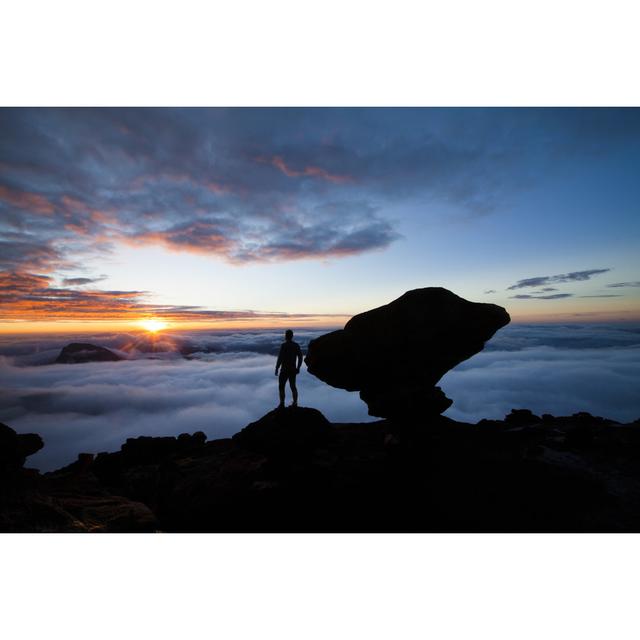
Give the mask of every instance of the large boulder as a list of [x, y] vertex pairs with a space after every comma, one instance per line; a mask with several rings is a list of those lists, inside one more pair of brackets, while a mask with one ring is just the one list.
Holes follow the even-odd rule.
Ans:
[[504, 308], [491, 304], [470, 302], [443, 288], [412, 289], [391, 303], [354, 316], [342, 329], [322, 336], [310, 342], [305, 361], [310, 373], [332, 386], [352, 391], [360, 391], [360, 398], [367, 403], [370, 415], [389, 418], [406, 415], [434, 415], [446, 410], [452, 403], [435, 384], [449, 370], [480, 351], [497, 330], [509, 323], [510, 317]]

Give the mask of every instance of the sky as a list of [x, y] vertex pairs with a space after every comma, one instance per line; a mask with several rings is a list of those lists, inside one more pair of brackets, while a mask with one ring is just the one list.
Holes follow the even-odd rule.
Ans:
[[341, 326], [351, 315], [391, 301], [413, 287], [443, 286], [467, 299], [504, 305], [515, 322], [628, 321], [640, 320], [640, 109], [371, 108], [119, 109], [0, 108], [0, 333], [126, 330], [144, 318], [159, 318], [175, 328], [219, 327]]

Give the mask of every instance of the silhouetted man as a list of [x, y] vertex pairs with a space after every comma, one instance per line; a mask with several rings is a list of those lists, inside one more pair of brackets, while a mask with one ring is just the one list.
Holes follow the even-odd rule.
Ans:
[[289, 329], [285, 333], [285, 337], [286, 341], [281, 345], [275, 369], [276, 377], [280, 368], [279, 381], [279, 386], [280, 408], [284, 407], [285, 393], [285, 386], [288, 379], [290, 386], [293, 398], [292, 406], [297, 407], [298, 395], [296, 385], [296, 376], [300, 371], [300, 367], [302, 363], [303, 357], [300, 346], [295, 342], [293, 342], [293, 331]]

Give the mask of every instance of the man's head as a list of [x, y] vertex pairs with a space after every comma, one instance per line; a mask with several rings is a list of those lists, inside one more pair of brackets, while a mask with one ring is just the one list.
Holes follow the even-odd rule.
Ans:
[[291, 341], [293, 337], [293, 331], [289, 329], [285, 331], [285, 338], [287, 341]]

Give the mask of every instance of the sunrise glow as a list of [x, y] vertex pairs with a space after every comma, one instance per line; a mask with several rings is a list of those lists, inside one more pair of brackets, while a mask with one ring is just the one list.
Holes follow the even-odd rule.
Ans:
[[146, 319], [140, 320], [138, 324], [147, 331], [152, 333], [156, 333], [168, 327], [168, 323], [157, 319], [152, 318], [150, 319]]

